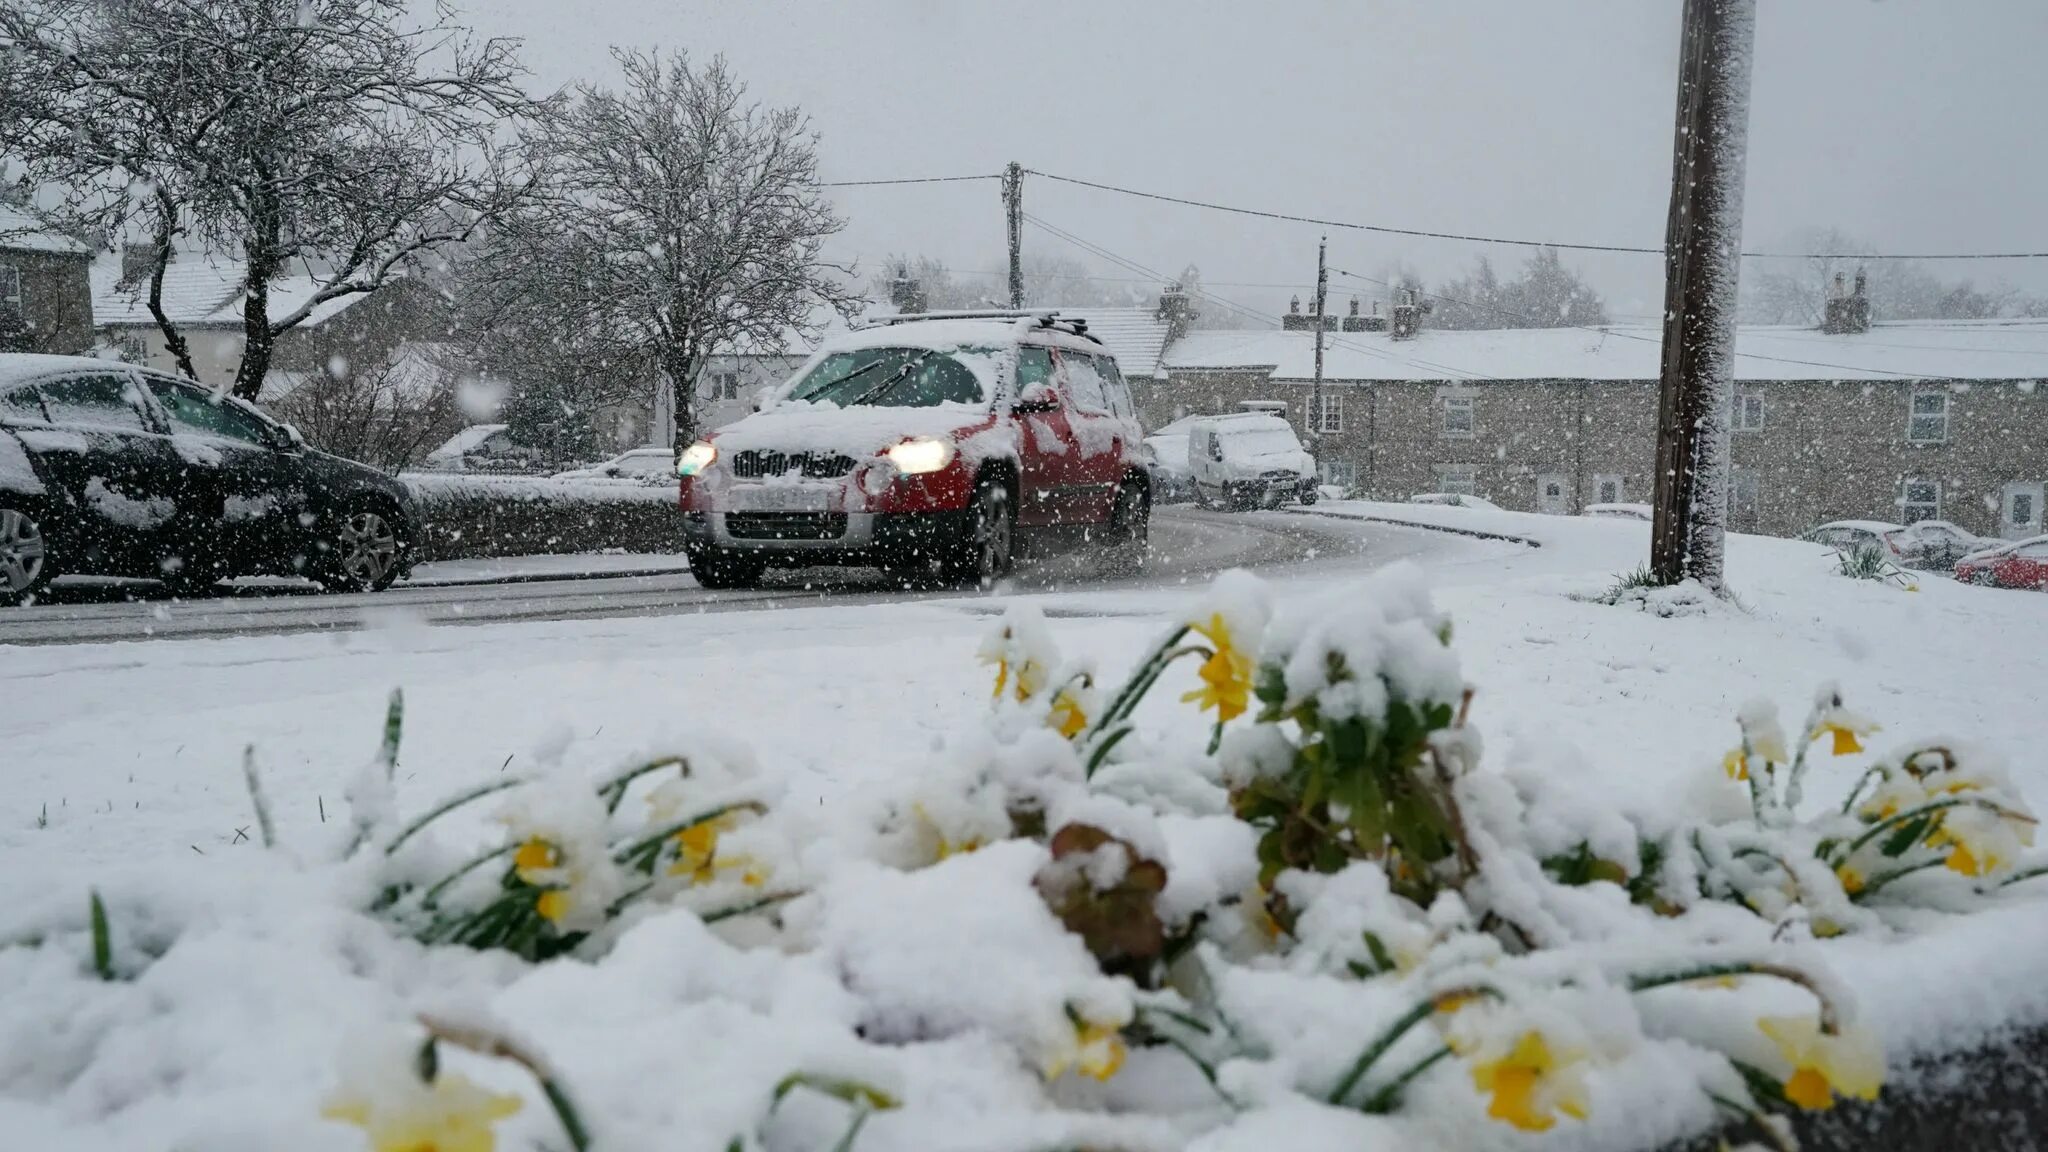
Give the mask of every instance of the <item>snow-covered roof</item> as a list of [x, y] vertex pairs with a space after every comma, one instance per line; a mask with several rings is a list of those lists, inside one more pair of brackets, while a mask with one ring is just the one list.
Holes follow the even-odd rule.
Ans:
[[14, 205], [0, 201], [0, 250], [82, 255], [90, 251], [86, 245], [75, 239], [54, 231], [34, 216]]
[[[1810, 328], [1747, 326], [1738, 329], [1735, 377], [1740, 380], [1937, 379], [1997, 380], [2048, 378], [2048, 319], [1969, 321], [1914, 321], [1877, 324], [1863, 334], [1829, 335]], [[1329, 380], [1484, 381], [1494, 379], [1583, 380], [1657, 380], [1659, 373], [1662, 334], [1657, 327], [1616, 325], [1601, 329], [1570, 328], [1458, 331], [1425, 329], [1415, 338], [1396, 342], [1384, 333], [1325, 333], [1324, 377]], [[1183, 371], [1265, 369], [1272, 379], [1305, 380], [1313, 378], [1314, 331], [1206, 330], [1188, 333], [1165, 350], [1163, 367]]]
[[1078, 307], [1054, 306], [1063, 318], [1086, 320], [1088, 334], [1097, 338], [1115, 356], [1120, 370], [1126, 378], [1146, 379], [1158, 375], [1162, 356], [1167, 343], [1168, 325], [1150, 307]]
[[[410, 401], [425, 399], [454, 379], [473, 374], [463, 370], [468, 363], [458, 346], [447, 342], [405, 341], [392, 349], [388, 358], [373, 365], [357, 364], [357, 368], [380, 370], [394, 396]], [[317, 369], [274, 369], [265, 374], [261, 398], [266, 403], [282, 399], [308, 384], [325, 378], [327, 374]], [[348, 365], [333, 365], [338, 370], [345, 370]]]
[[[242, 326], [244, 266], [240, 262], [182, 254], [166, 267], [161, 301], [168, 319], [182, 326]], [[117, 256], [95, 261], [90, 273], [94, 324], [103, 327], [152, 327], [156, 324], [148, 305], [149, 283], [145, 277], [130, 285], [121, 284], [121, 266]], [[275, 319], [296, 310], [324, 285], [309, 274], [274, 279], [269, 286], [269, 314]], [[318, 324], [365, 299], [370, 294], [354, 293], [323, 302], [308, 316], [307, 324]]]
[[87, 370], [106, 367], [110, 361], [101, 358], [31, 353], [0, 353], [0, 391], [21, 382], [57, 372]]
[[456, 459], [468, 454], [483, 446], [491, 437], [508, 429], [507, 423], [470, 425], [455, 434], [448, 440], [428, 454], [428, 460]]

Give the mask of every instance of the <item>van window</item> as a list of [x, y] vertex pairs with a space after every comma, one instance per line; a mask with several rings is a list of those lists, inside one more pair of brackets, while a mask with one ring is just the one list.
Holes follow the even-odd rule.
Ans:
[[1059, 357], [1062, 365], [1066, 368], [1068, 393], [1076, 409], [1084, 413], [1098, 415], [1111, 415], [1110, 402], [1105, 391], [1104, 381], [1092, 356], [1063, 350]]

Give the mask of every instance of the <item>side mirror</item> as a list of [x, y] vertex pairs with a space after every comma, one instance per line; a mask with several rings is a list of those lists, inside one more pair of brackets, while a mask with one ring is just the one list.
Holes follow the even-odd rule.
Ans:
[[294, 425], [286, 423], [272, 426], [271, 445], [281, 451], [296, 451], [304, 448], [304, 439]]
[[1034, 383], [1024, 387], [1013, 409], [1020, 413], [1048, 412], [1058, 410], [1060, 406], [1058, 395], [1052, 387], [1043, 383]]

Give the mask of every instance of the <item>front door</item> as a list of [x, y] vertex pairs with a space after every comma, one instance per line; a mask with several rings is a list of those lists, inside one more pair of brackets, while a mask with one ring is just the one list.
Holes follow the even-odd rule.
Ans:
[[1127, 432], [1123, 419], [1115, 412], [1106, 377], [1093, 356], [1069, 350], [1057, 351], [1060, 384], [1068, 405], [1068, 419], [1077, 452], [1071, 468], [1065, 510], [1070, 523], [1100, 524], [1110, 517], [1118, 484], [1122, 478], [1123, 443]]
[[2007, 539], [2022, 539], [2042, 534], [2044, 530], [2043, 509], [2044, 485], [2040, 482], [2007, 484], [2003, 490], [2000, 523], [2000, 535]]
[[168, 440], [151, 424], [138, 382], [126, 368], [112, 367], [45, 379], [35, 386], [50, 424], [47, 428], [22, 428], [17, 434], [26, 448], [37, 455], [75, 506], [75, 516], [60, 526], [81, 570], [114, 574], [156, 575], [152, 561], [171, 534], [183, 494]]
[[281, 451], [268, 423], [236, 402], [189, 383], [151, 375], [145, 378], [152, 395], [169, 420], [173, 449], [184, 471], [186, 496], [179, 513], [187, 525], [178, 537], [185, 550], [178, 559], [195, 570], [223, 574], [232, 571], [255, 570], [291, 572], [293, 558], [307, 555], [307, 532], [300, 514], [308, 511], [306, 485], [295, 482], [297, 458]]
[[1562, 474], [1545, 474], [1537, 477], [1538, 508], [1542, 513], [1552, 515], [1563, 515], [1569, 512], [1567, 480]]
[[1038, 384], [1051, 389], [1057, 405], [1046, 410], [1018, 413], [1021, 499], [1016, 518], [1023, 524], [1047, 526], [1068, 522], [1069, 501], [1079, 459], [1079, 448], [1070, 419], [1070, 407], [1062, 389], [1055, 387], [1056, 368], [1050, 348], [1026, 345], [1018, 349], [1017, 396]]

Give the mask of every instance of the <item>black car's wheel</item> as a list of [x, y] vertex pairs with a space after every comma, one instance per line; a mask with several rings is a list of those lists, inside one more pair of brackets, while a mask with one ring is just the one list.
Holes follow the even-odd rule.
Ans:
[[728, 553], [689, 551], [687, 555], [692, 575], [700, 586], [710, 590], [750, 588], [759, 584], [765, 569], [761, 561]]
[[49, 544], [39, 520], [22, 507], [0, 503], [0, 603], [17, 604], [32, 602], [57, 574]]
[[988, 589], [1011, 571], [1015, 550], [1015, 511], [1006, 487], [993, 479], [977, 483], [969, 509], [968, 532], [947, 564], [947, 575], [960, 583]]
[[379, 506], [362, 504], [335, 517], [321, 565], [320, 582], [332, 591], [347, 592], [380, 591], [388, 588], [401, 572], [405, 541], [397, 521], [389, 510]]
[[1112, 511], [1104, 563], [1109, 572], [1122, 575], [1134, 574], [1142, 570], [1146, 558], [1149, 538], [1150, 499], [1148, 490], [1142, 485], [1127, 480], [1119, 489]]

